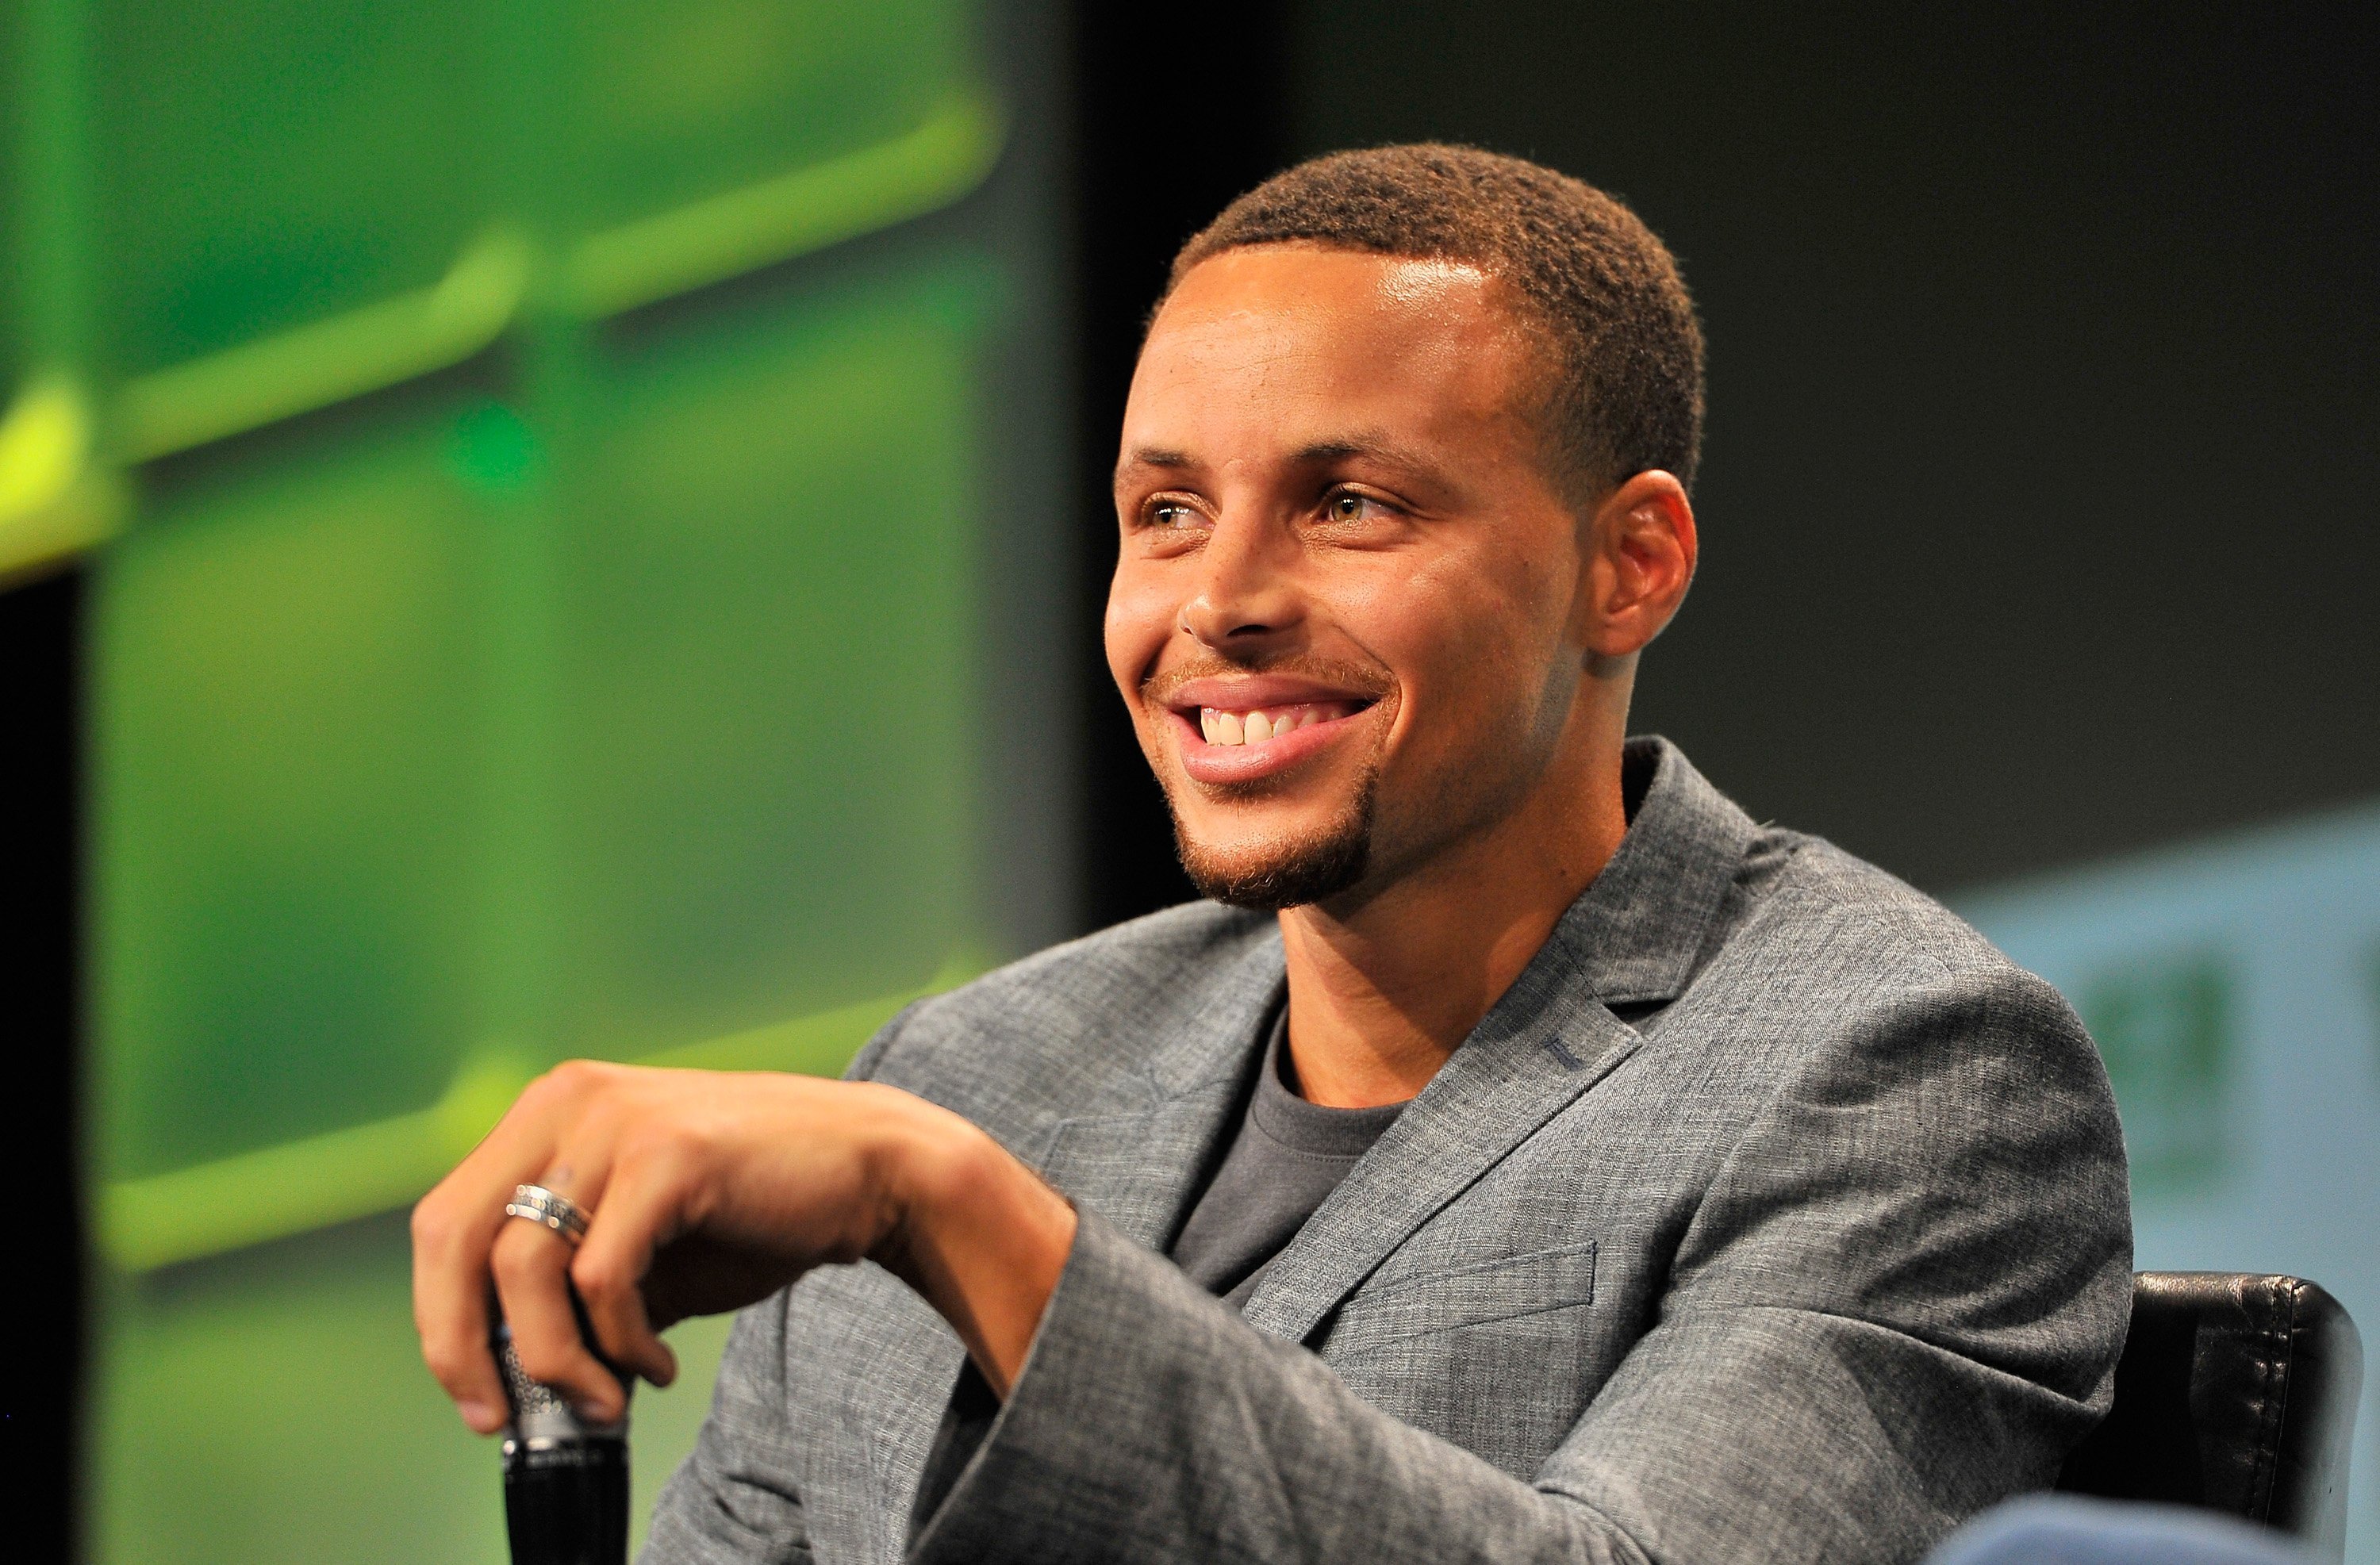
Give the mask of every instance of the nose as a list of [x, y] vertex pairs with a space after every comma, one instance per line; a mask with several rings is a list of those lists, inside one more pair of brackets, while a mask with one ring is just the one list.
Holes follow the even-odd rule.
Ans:
[[1303, 599], [1295, 579], [1299, 545], [1285, 528], [1257, 516], [1225, 516], [1220, 518], [1197, 555], [1196, 589], [1181, 607], [1178, 625], [1209, 650], [1225, 655], [1257, 649], [1294, 629], [1304, 617]]

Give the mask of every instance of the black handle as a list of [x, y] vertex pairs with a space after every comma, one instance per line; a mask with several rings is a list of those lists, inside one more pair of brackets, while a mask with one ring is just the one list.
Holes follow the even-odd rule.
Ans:
[[502, 1445], [507, 1535], [513, 1565], [626, 1565], [630, 1475], [625, 1416], [614, 1426], [592, 1426], [580, 1420], [554, 1389], [528, 1378], [514, 1349], [508, 1326], [498, 1323], [492, 1339], [512, 1413]]

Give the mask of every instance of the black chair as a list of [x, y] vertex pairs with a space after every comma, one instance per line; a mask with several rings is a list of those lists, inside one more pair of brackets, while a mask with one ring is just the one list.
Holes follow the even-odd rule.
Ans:
[[2318, 1285], [2293, 1277], [2204, 1272], [2144, 1272], [2136, 1275], [2130, 1336], [2118, 1368], [2112, 1411], [2064, 1465], [2058, 1488], [2082, 1494], [2191, 1505], [2242, 1517], [2295, 1535], [2338, 1558], [2343, 1553], [2350, 1451], [2362, 1372], [2362, 1350], [2355, 1326], [2338, 1303]]

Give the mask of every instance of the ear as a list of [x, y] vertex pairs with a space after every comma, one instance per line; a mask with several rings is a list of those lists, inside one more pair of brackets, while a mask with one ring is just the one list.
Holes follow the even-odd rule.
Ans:
[[1653, 640], [1670, 621], [1691, 585], [1698, 555], [1696, 524], [1683, 487], [1672, 474], [1656, 469], [1638, 473], [1611, 491], [1584, 521], [1583, 579], [1575, 634], [1586, 652], [1603, 659], [1627, 658]]

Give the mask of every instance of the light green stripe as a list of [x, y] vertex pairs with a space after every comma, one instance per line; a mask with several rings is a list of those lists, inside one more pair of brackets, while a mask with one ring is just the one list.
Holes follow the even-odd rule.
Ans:
[[459, 362], [490, 345], [512, 321], [525, 294], [532, 259], [526, 239], [512, 231], [495, 228], [469, 247], [437, 285], [135, 379], [125, 386], [116, 406], [116, 442], [125, 460], [146, 461], [379, 389]]
[[91, 464], [90, 409], [78, 386], [67, 376], [50, 375], [31, 378], [0, 414], [0, 583], [94, 545], [114, 532], [126, 507], [122, 485], [112, 474]]
[[84, 469], [90, 446], [90, 420], [84, 402], [74, 383], [61, 375], [34, 378], [22, 387], [0, 419], [0, 526], [10, 526], [55, 505], [66, 496]]
[[917, 128], [887, 142], [591, 237], [575, 248], [563, 271], [563, 302], [587, 317], [610, 315], [820, 249], [941, 207], [967, 193], [988, 175], [1000, 152], [1004, 134], [991, 99], [978, 90], [956, 93]]
[[[527, 1064], [497, 1056], [468, 1062], [439, 1102], [419, 1111], [157, 1175], [107, 1183], [97, 1194], [99, 1251], [106, 1261], [126, 1272], [142, 1272], [389, 1210], [413, 1202], [470, 1150], [501, 1116], [533, 1074]], [[953, 986], [983, 968], [976, 961], [958, 958], [920, 989], [747, 1031], [666, 1049], [636, 1062], [658, 1067], [838, 1074], [863, 1043], [904, 1005], [919, 996]]]
[[98, 1222], [102, 1251], [108, 1260], [127, 1271], [143, 1271], [389, 1209], [418, 1197], [476, 1143], [530, 1077], [528, 1070], [483, 1061], [464, 1071], [445, 1096], [429, 1109], [142, 1179], [108, 1183], [99, 1192]]
[[[559, 269], [560, 305], [587, 317], [610, 315], [830, 246], [946, 205], [978, 185], [997, 160], [1003, 138], [999, 114], [988, 94], [974, 89], [954, 94], [922, 125], [890, 141], [592, 236], [573, 248]], [[481, 236], [437, 285], [134, 379], [124, 387], [114, 406], [114, 449], [124, 461], [148, 461], [357, 396], [460, 362], [489, 346], [514, 321], [532, 286], [533, 253], [520, 233], [500, 226]]]

